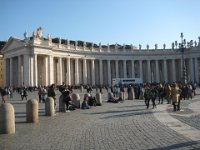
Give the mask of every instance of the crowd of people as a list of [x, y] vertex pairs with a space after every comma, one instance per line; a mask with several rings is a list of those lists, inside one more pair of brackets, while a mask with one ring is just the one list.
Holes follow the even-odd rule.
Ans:
[[[147, 110], [149, 107], [151, 101], [154, 109], [157, 104], [163, 104], [164, 100], [168, 104], [172, 104], [175, 111], [180, 111], [180, 106], [181, 100], [192, 99], [196, 93], [195, 91], [196, 87], [193, 83], [183, 84], [175, 82], [171, 84], [167, 83], [137, 84], [128, 85], [128, 87], [123, 86], [115, 86], [115, 85], [110, 87], [110, 91], [108, 86], [103, 87], [108, 91], [108, 102], [116, 103], [120, 102], [124, 102], [125, 98], [125, 91], [129, 95], [130, 91], [134, 94], [134, 98], [137, 99], [144, 100]], [[9, 87], [3, 88], [5, 89], [0, 88], [0, 91], [2, 99], [2, 103], [5, 103], [9, 96], [12, 100], [13, 96], [13, 92], [18, 92], [21, 96], [21, 100], [27, 99], [28, 95], [28, 92], [37, 91], [38, 95], [39, 103], [44, 103], [47, 97], [52, 97], [55, 103], [54, 104], [56, 108], [56, 100], [55, 85], [53, 84], [50, 86], [28, 87], [13, 88]], [[66, 105], [66, 112], [70, 112], [70, 105], [74, 110], [75, 108], [72, 103], [71, 93], [73, 93], [73, 86], [63, 84], [57, 87], [63, 97], [63, 100]], [[89, 85], [84, 86], [86, 87], [81, 86], [79, 87], [81, 91], [85, 88], [89, 96], [84, 96], [83, 102], [81, 105], [81, 109], [88, 109], [92, 106], [96, 106], [96, 98], [90, 95], [93, 90], [95, 88]], [[102, 93], [102, 86], [98, 86], [100, 87], [95, 87], [98, 92]]]

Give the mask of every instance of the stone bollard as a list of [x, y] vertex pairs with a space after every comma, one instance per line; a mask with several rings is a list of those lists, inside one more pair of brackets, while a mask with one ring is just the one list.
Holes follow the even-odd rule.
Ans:
[[72, 104], [76, 106], [76, 108], [80, 108], [81, 107], [81, 103], [79, 94], [77, 93], [73, 93], [71, 96], [72, 100]]
[[96, 93], [97, 106], [102, 106], [102, 97], [101, 93]]
[[59, 112], [65, 112], [66, 110], [66, 105], [64, 101], [63, 100], [63, 96], [62, 94], [59, 98]]
[[38, 101], [35, 99], [30, 99], [32, 100], [28, 100], [26, 104], [26, 117], [27, 123], [37, 123], [38, 121]]
[[134, 92], [132, 91], [131, 90], [128, 94], [128, 100], [133, 100], [134, 98]]
[[5, 104], [1, 104], [0, 109], [0, 134], [11, 134], [15, 133], [15, 117], [14, 113], [15, 114], [13, 106], [9, 103], [3, 103]]
[[46, 116], [54, 116], [55, 114], [54, 103], [54, 99], [51, 97], [47, 97], [45, 103], [45, 112]]

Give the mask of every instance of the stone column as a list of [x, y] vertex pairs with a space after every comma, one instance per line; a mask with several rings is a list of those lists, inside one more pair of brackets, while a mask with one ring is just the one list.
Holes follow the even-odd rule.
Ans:
[[156, 82], [159, 83], [160, 82], [159, 69], [158, 60], [155, 61], [156, 65]]
[[175, 59], [172, 59], [172, 82], [175, 82], [176, 80], [176, 74], [175, 63]]
[[22, 74], [21, 67], [21, 56], [18, 56], [18, 86], [21, 86], [22, 82], [21, 81], [21, 72]]
[[193, 58], [190, 58], [189, 65], [190, 63], [190, 68], [189, 66], [190, 70], [190, 81], [194, 82], [194, 69], [193, 62]]
[[108, 83], [110, 87], [111, 84], [111, 71], [110, 60], [107, 60], [108, 70]]
[[116, 78], [119, 78], [119, 71], [118, 60], [115, 60], [115, 64], [116, 72]]
[[144, 79], [143, 78], [143, 73], [142, 64], [142, 60], [139, 60], [139, 66], [140, 70], [139, 68], [140, 72], [140, 78]]
[[99, 60], [99, 65], [100, 71], [99, 76], [100, 74], [100, 85], [104, 84], [103, 83], [103, 67], [102, 60]]
[[91, 67], [92, 81], [92, 85], [95, 85], [95, 68], [94, 59], [92, 59], [91, 62]]
[[13, 58], [11, 56], [10, 61], [10, 86], [14, 85], [13, 84]]
[[7, 65], [7, 63], [8, 59], [6, 58], [4, 58], [4, 87], [7, 86], [8, 86], [8, 78], [7, 75], [8, 77], [7, 71], [8, 73], [8, 69], [9, 67]]
[[30, 66], [29, 64], [30, 72], [30, 85], [33, 86], [34, 86], [34, 70], [33, 63], [34, 65], [33, 60], [33, 56], [31, 56], [30, 59]]
[[45, 68], [45, 85], [48, 86], [48, 57], [44, 57], [44, 62], [45, 66], [44, 70]]
[[23, 67], [24, 66], [23, 70], [24, 74], [24, 84], [25, 86], [29, 86], [30, 80], [30, 67], [29, 69], [30, 64], [28, 63], [30, 63], [30, 59], [29, 55], [24, 55], [24, 60], [23, 65], [24, 63]]
[[184, 60], [180, 59], [180, 76], [181, 82], [183, 79], [183, 61]]
[[49, 85], [53, 84], [54, 82], [54, 65], [53, 56], [49, 55], [48, 58], [48, 71], [49, 75], [48, 73], [49, 77], [48, 75], [49, 79]]
[[135, 71], [134, 64], [134, 60], [131, 61], [132, 71], [132, 78], [135, 78]]
[[68, 57], [67, 60], [67, 84], [70, 85], [71, 85], [71, 75], [70, 62], [70, 57]]
[[147, 60], [147, 78], [148, 82], [153, 82], [151, 81], [152, 77], [150, 64], [150, 60]]
[[61, 57], [58, 59], [59, 63], [59, 69], [58, 70], [59, 74], [58, 72], [59, 78], [59, 83], [61, 86], [63, 81], [62, 76], [63, 73], [62, 68], [62, 58]]
[[165, 61], [163, 62], [164, 68], [164, 76], [163, 74], [164, 78], [164, 81], [167, 82], [168, 82], [167, 69], [167, 60], [166, 59], [162, 61]]
[[199, 82], [199, 71], [198, 67], [199, 69], [198, 62], [198, 58], [196, 58], [194, 59], [195, 63], [195, 81], [198, 82]]
[[123, 66], [124, 74], [124, 78], [127, 78], [127, 74], [126, 65], [126, 60], [123, 60]]
[[37, 86], [38, 86], [38, 74], [37, 61], [37, 54], [34, 54], [33, 58], [34, 66], [34, 85]]
[[77, 57], [75, 60], [75, 85], [79, 85], [79, 59]]
[[86, 86], [87, 82], [87, 60], [85, 59], [83, 59], [83, 82]]

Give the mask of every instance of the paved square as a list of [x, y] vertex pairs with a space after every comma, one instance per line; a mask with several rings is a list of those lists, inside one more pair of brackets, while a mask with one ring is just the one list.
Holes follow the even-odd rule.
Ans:
[[[123, 103], [118, 103], [116, 104], [103, 102], [103, 106], [92, 107], [92, 109], [84, 110], [78, 109], [69, 113], [57, 113], [57, 115], [53, 117], [44, 116], [44, 103], [39, 103], [39, 122], [36, 124], [26, 123], [26, 112], [25, 114], [26, 101], [21, 101], [20, 96], [15, 93], [14, 98], [10, 101], [13, 105], [15, 109], [16, 121], [16, 134], [7, 135], [1, 134], [0, 137], [0, 150], [63, 150], [61, 149], [69, 150], [98, 150], [102, 149], [102, 150], [147, 149], [156, 150], [163, 149], [200, 149], [200, 144], [198, 140], [200, 139], [192, 140], [190, 136], [188, 137], [183, 134], [176, 129], [169, 127], [171, 126], [167, 122], [172, 120], [163, 119], [162, 113], [167, 112], [166, 114], [175, 120], [187, 125], [199, 132], [199, 113], [198, 108], [192, 105], [194, 103], [199, 104], [199, 94], [191, 101], [182, 101], [182, 108], [190, 110], [192, 111], [174, 113], [170, 104], [157, 105], [157, 109], [151, 109], [147, 110], [143, 100], [127, 100]], [[29, 93], [29, 98], [34, 98], [38, 99], [37, 92]], [[103, 99], [106, 100], [107, 96], [107, 92], [103, 91]], [[60, 94], [57, 90], [57, 103]], [[82, 99], [84, 94], [79, 91], [75, 92], [79, 92]], [[198, 122], [189, 122], [192, 120], [196, 120]], [[95, 94], [93, 90], [93, 95]]]

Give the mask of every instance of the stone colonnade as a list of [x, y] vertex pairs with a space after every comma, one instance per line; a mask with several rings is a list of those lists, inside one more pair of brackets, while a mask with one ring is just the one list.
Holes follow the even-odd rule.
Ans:
[[[63, 57], [58, 57], [50, 55], [32, 54], [34, 55], [21, 55], [9, 58], [5, 58], [5, 86], [28, 86], [49, 85], [53, 83], [60, 85], [64, 82], [67, 84], [72, 85], [88, 84], [93, 85], [111, 85], [112, 81], [112, 78], [143, 78], [143, 82], [168, 82], [181, 81], [182, 75], [183, 74], [182, 65], [183, 64], [182, 59], [157, 59], [153, 60], [151, 59], [143, 60], [139, 59], [133, 60], [126, 60], [102, 59], [85, 57], [75, 57], [71, 56]], [[188, 81], [199, 82], [199, 59], [196, 57], [188, 59], [184, 59], [186, 64]]]

